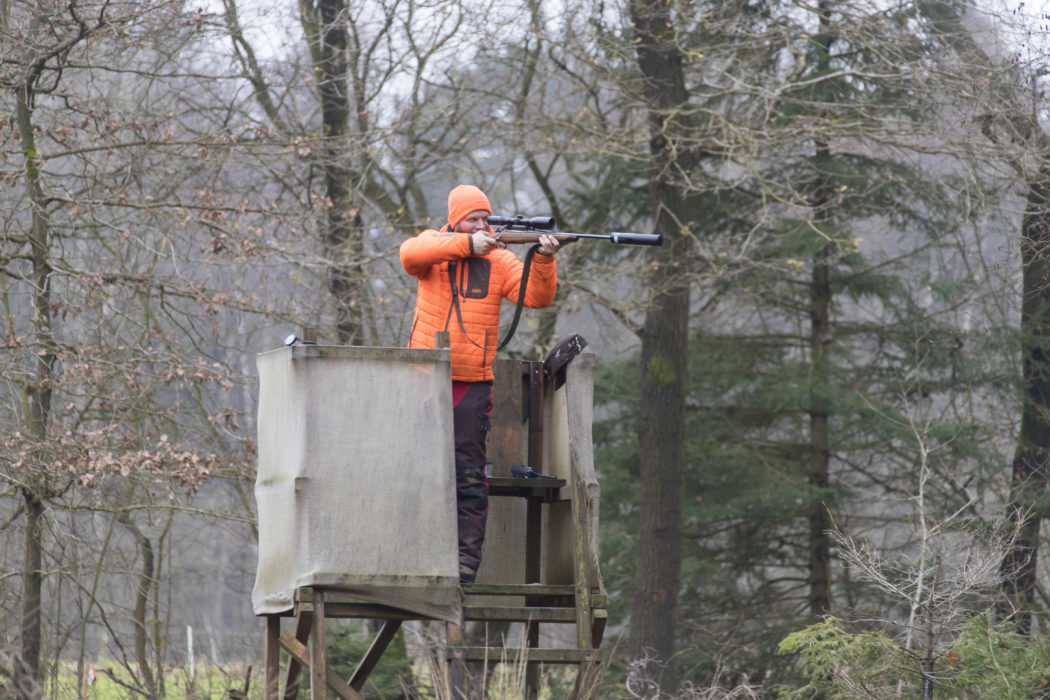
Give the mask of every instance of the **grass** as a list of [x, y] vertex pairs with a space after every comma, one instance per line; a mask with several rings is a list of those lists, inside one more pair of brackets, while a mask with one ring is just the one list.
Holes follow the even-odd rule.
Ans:
[[[233, 665], [221, 667], [208, 663], [195, 665], [194, 677], [190, 677], [189, 669], [180, 667], [166, 669], [164, 681], [164, 697], [170, 700], [229, 700], [240, 696], [230, 693], [244, 690], [247, 674], [251, 672], [249, 700], [262, 699], [262, 681], [263, 675], [261, 666]], [[94, 679], [92, 683], [78, 682], [75, 665], [63, 663], [56, 683], [49, 687], [45, 697], [55, 700], [127, 700], [131, 698], [146, 698], [143, 694], [136, 692], [129, 673], [114, 662], [99, 661], [90, 666], [96, 670]], [[0, 696], [4, 692], [0, 686]]]
[[[221, 667], [208, 663], [196, 664], [194, 678], [190, 678], [188, 668], [171, 668], [166, 671], [164, 686], [166, 700], [230, 700], [234, 699], [261, 700], [263, 695], [263, 670], [261, 665], [252, 665], [242, 664]], [[57, 684], [44, 696], [55, 700], [123, 700], [146, 697], [129, 688], [129, 673], [115, 664], [100, 662], [93, 665], [96, 671], [94, 683], [82, 687], [87, 692], [81, 697], [74, 666], [62, 665]], [[523, 695], [525, 666], [511, 658], [494, 661], [488, 665], [483, 695], [488, 700], [519, 700]], [[448, 683], [435, 660], [421, 660], [413, 665], [412, 684], [418, 698], [451, 699]], [[553, 700], [570, 696], [575, 676], [575, 667], [544, 667], [541, 674], [540, 700]], [[394, 691], [365, 686], [365, 695], [371, 700], [392, 700], [398, 695]], [[307, 674], [303, 675], [299, 698], [309, 697]], [[283, 693], [284, 676], [287, 666], [287, 657], [282, 657], [281, 689]], [[248, 696], [241, 695], [248, 679]], [[474, 678], [472, 687], [477, 687], [478, 679]], [[0, 697], [4, 689], [0, 685]]]

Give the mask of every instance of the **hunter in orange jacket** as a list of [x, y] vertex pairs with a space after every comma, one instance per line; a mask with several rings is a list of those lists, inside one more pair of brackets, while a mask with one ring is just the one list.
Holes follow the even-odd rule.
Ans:
[[[498, 343], [500, 311], [502, 298], [517, 303], [523, 267], [518, 257], [497, 243], [482, 254], [475, 250], [478, 244], [473, 232], [458, 232], [471, 214], [484, 212], [484, 226], [478, 225], [476, 229], [490, 235], [493, 231], [487, 225], [487, 216], [492, 211], [487, 199], [479, 188], [462, 184], [449, 194], [449, 222], [439, 231], [427, 230], [401, 244], [400, 257], [405, 270], [418, 279], [416, 307], [409, 348], [434, 348], [436, 332], [447, 331], [450, 335], [453, 381], [477, 382], [493, 380], [492, 365]], [[534, 257], [527, 282], [524, 305], [531, 308], [544, 308], [553, 301], [557, 287], [556, 265], [553, 251], [557, 249], [557, 241], [552, 238], [553, 243]]]
[[[500, 308], [503, 298], [517, 303], [524, 264], [493, 236], [487, 221], [492, 209], [485, 194], [475, 186], [459, 185], [448, 195], [449, 221], [440, 231], [427, 230], [401, 244], [400, 255], [404, 269], [418, 279], [416, 308], [409, 348], [434, 348], [436, 332], [447, 331], [450, 336], [457, 509], [460, 583], [473, 582], [480, 563], [486, 526], [488, 499], [486, 444], [492, 406], [492, 365], [498, 342]], [[535, 308], [547, 307], [553, 300], [556, 289], [556, 269], [554, 255], [560, 245], [554, 237], [543, 234], [527, 280], [524, 305]]]

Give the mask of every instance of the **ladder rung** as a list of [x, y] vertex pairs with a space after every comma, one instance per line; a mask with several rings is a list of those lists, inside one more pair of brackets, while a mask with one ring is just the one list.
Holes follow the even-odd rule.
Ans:
[[468, 595], [497, 595], [520, 596], [574, 596], [575, 592], [573, 585], [523, 584], [493, 584], [475, 583], [473, 584], [461, 584], [463, 592]]
[[[521, 584], [460, 584], [464, 595], [481, 596], [522, 596], [556, 605], [573, 606], [575, 597], [575, 588], [571, 585]], [[607, 607], [606, 595], [593, 591], [590, 598], [592, 608], [599, 609]], [[551, 600], [557, 598], [565, 599], [564, 602]]]
[[463, 611], [464, 620], [488, 621], [576, 622], [575, 608], [557, 607], [526, 607], [504, 606], [464, 606]]
[[475, 647], [455, 646], [447, 648], [447, 655], [449, 659], [468, 661], [489, 661], [495, 663], [505, 661], [510, 663], [519, 662], [524, 653], [526, 661], [551, 664], [574, 664], [599, 660], [599, 649], [570, 649], [495, 647]]

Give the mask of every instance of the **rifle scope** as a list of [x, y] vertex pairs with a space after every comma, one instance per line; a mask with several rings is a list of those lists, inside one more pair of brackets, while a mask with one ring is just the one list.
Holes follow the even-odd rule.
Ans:
[[521, 227], [544, 230], [552, 230], [555, 225], [554, 217], [544, 216], [539, 216], [526, 218], [520, 214], [514, 217], [492, 216], [488, 216], [488, 224], [493, 227], [502, 226]]

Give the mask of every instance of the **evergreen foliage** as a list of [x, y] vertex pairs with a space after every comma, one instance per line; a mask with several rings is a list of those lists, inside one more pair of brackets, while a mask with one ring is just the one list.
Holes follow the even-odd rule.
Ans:
[[859, 697], [888, 697], [990, 698], [1017, 700], [1044, 696], [1050, 686], [1050, 648], [1045, 639], [1033, 640], [1018, 633], [1011, 623], [995, 623], [991, 614], [975, 614], [956, 636], [940, 641], [927, 663], [930, 672], [923, 674], [924, 658], [900, 646], [880, 630], [867, 630], [832, 617], [787, 636], [779, 646], [780, 653], [794, 655], [798, 665], [808, 680], [806, 685], [797, 689], [779, 688], [777, 695], [784, 698], [820, 698], [848, 700]]

